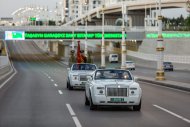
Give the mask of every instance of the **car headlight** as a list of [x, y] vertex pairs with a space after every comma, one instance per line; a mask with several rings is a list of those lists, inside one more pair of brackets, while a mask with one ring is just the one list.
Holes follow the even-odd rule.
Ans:
[[131, 87], [133, 88], [130, 88], [129, 94], [132, 95], [136, 95], [138, 91], [136, 90], [139, 90], [135, 87]]
[[78, 80], [78, 75], [73, 75], [72, 78], [72, 80]]
[[105, 93], [105, 88], [103, 87], [97, 87], [97, 94], [100, 95], [104, 95]]

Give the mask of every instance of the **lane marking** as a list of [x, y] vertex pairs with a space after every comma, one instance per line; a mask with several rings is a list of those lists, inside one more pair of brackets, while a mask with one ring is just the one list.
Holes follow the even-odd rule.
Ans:
[[74, 116], [72, 117], [76, 126], [77, 127], [82, 127], [81, 123], [80, 122], [76, 116]]
[[55, 80], [51, 79], [52, 82]]
[[4, 87], [3, 86], [13, 78], [17, 73], [17, 71], [12, 63], [10, 63], [10, 66], [12, 66], [12, 68], [14, 71], [14, 73], [6, 80], [0, 85], [0, 89]]
[[176, 91], [184, 93], [190, 94], [190, 92], [182, 90], [175, 88], [173, 88], [165, 86], [159, 85], [152, 83], [145, 82], [141, 81], [138, 82], [142, 82], [142, 83], [154, 86], [165, 88]]
[[49, 79], [52, 77], [48, 76]]
[[70, 104], [66, 104], [67, 108], [68, 108], [69, 112], [71, 115], [71, 116], [75, 116], [76, 115], [72, 108]]
[[62, 94], [64, 93], [60, 90], [58, 90], [59, 94], [63, 95]]
[[53, 85], [56, 87], [59, 85], [55, 84]]
[[184, 117], [177, 114], [166, 109], [162, 107], [157, 105], [152, 105], [155, 107], [168, 113], [178, 118], [183, 120], [184, 121], [188, 123], [190, 123], [190, 120]]

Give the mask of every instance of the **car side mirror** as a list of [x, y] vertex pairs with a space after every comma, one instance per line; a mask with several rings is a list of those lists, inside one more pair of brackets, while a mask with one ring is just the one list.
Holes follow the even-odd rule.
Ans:
[[87, 80], [90, 81], [92, 81], [92, 76], [87, 76]]
[[140, 79], [138, 77], [134, 77], [134, 81], [136, 82]]

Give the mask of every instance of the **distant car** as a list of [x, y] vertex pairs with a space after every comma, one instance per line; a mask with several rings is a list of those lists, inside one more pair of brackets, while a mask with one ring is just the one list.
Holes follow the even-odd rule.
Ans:
[[85, 86], [85, 105], [90, 105], [90, 110], [93, 110], [97, 108], [97, 106], [128, 106], [132, 106], [134, 111], [139, 111], [141, 110], [141, 106], [142, 92], [140, 85], [136, 82], [136, 78], [134, 78], [130, 72], [131, 71], [126, 70], [114, 69], [97, 69], [93, 74], [93, 75], [88, 77], [88, 80]]
[[163, 62], [163, 67], [164, 71], [169, 70], [169, 71], [173, 71], [173, 66], [172, 62]]
[[135, 63], [132, 61], [126, 61], [126, 68], [131, 70], [135, 70]]
[[118, 55], [119, 54], [110, 54], [109, 57], [109, 61], [110, 63], [114, 62], [118, 62], [118, 58], [119, 60]]
[[94, 64], [83, 63], [77, 64], [78, 63], [74, 64], [70, 67], [72, 68], [68, 68], [68, 74], [67, 83], [67, 87], [70, 91], [71, 90], [74, 88], [85, 88], [85, 84], [87, 80], [87, 76], [92, 75], [92, 74], [97, 68], [98, 67]]

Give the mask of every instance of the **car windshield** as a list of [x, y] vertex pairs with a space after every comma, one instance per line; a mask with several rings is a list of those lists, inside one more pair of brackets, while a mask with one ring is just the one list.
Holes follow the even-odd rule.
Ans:
[[165, 62], [162, 64], [173, 64], [170, 62]]
[[131, 64], [135, 62], [130, 61], [126, 61], [126, 63]]
[[72, 68], [72, 70], [96, 70], [96, 66], [93, 64], [74, 64]]
[[95, 78], [96, 80], [103, 79], [119, 79], [128, 80], [132, 80], [132, 77], [130, 73], [128, 72], [130, 71], [120, 70], [97, 70], [95, 73]]
[[118, 55], [112, 55], [112, 57], [118, 57]]

